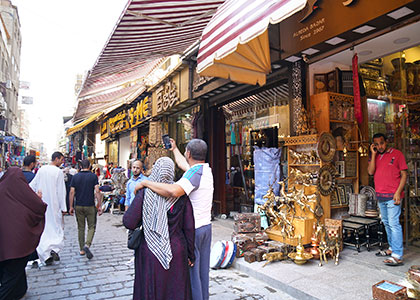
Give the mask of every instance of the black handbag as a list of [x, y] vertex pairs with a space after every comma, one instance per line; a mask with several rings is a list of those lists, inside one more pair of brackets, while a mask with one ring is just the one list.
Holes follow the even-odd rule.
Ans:
[[129, 230], [128, 234], [128, 238], [127, 247], [130, 249], [135, 250], [140, 246], [142, 230], [143, 230], [142, 225], [138, 226], [140, 227], [137, 227], [133, 230]]

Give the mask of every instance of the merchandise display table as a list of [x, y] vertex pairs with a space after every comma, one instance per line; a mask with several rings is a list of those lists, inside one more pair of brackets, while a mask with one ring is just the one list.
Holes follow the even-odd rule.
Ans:
[[357, 248], [358, 252], [360, 252], [360, 246], [366, 245], [368, 252], [372, 246], [379, 245], [380, 249], [383, 249], [384, 239], [384, 229], [380, 219], [355, 216], [351, 216], [350, 218], [343, 220], [343, 232], [344, 244], [354, 246]]

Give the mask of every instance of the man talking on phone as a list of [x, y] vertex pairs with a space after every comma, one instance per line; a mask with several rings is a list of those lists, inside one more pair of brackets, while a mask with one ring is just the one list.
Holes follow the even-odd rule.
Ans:
[[383, 262], [388, 266], [398, 266], [403, 264], [403, 237], [402, 228], [399, 220], [401, 212], [401, 200], [404, 196], [403, 190], [407, 179], [407, 166], [404, 156], [401, 151], [387, 146], [386, 136], [381, 133], [376, 133], [373, 137], [373, 143], [370, 148], [372, 154], [368, 166], [368, 173], [374, 176], [375, 189], [382, 220], [384, 224], [388, 239], [389, 249], [385, 251], [379, 251], [375, 256], [384, 256], [389, 257]]
[[173, 152], [177, 166], [185, 172], [181, 179], [173, 184], [162, 183], [145, 180], [137, 184], [135, 188], [135, 194], [140, 189], [145, 187], [165, 197], [180, 197], [185, 194], [189, 196], [193, 209], [195, 225], [195, 255], [196, 259], [194, 264], [190, 270], [190, 275], [192, 294], [192, 300], [209, 300], [209, 275], [211, 236], [211, 212], [214, 188], [212, 171], [208, 163], [205, 162], [207, 151], [207, 145], [202, 139], [193, 139], [187, 145], [183, 156], [179, 150], [174, 140], [167, 136], [162, 138], [166, 148]]

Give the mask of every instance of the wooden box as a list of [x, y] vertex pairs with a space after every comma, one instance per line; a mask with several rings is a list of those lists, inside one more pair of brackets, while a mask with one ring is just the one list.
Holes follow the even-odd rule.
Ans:
[[244, 260], [249, 263], [252, 263], [256, 261], [256, 257], [255, 253], [251, 251], [248, 251], [244, 253]]
[[409, 299], [407, 295], [407, 288], [398, 284], [388, 281], [384, 280], [372, 286], [372, 290], [373, 298], [375, 300], [402, 300]]
[[298, 235], [302, 235], [302, 244], [307, 244], [311, 243], [311, 238], [313, 231], [313, 227], [316, 222], [316, 219], [310, 219], [294, 218], [293, 223], [292, 223], [295, 229], [294, 232], [295, 236], [292, 238], [283, 237], [281, 230], [275, 226], [271, 228], [266, 230], [268, 237], [273, 240], [285, 243], [290, 245], [297, 246], [298, 244]]
[[255, 254], [256, 258], [257, 261], [260, 262], [264, 260], [263, 257], [263, 256], [266, 252], [264, 250], [257, 248], [250, 250]]
[[259, 232], [261, 231], [261, 218], [259, 213], [239, 213], [234, 216], [234, 231], [238, 233]]

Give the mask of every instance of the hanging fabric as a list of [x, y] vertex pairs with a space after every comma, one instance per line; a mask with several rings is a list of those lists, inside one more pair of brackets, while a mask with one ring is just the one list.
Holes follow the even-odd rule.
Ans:
[[358, 70], [358, 58], [357, 54], [354, 54], [352, 61], [353, 81], [353, 85], [354, 105], [354, 109], [355, 117], [359, 125], [363, 122], [363, 117], [361, 105], [361, 101], [360, 88]]

